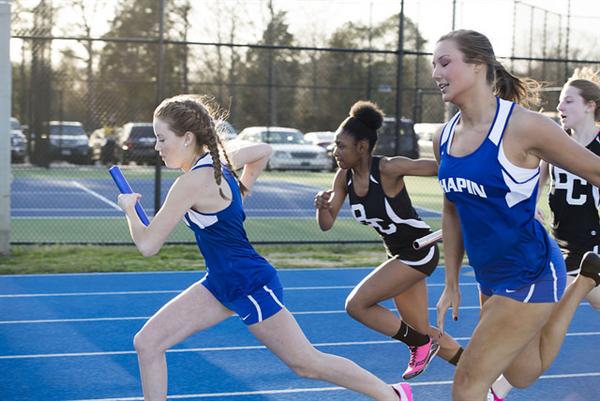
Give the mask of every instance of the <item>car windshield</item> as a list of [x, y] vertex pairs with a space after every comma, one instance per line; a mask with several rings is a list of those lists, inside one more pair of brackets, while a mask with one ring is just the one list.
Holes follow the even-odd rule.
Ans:
[[263, 141], [270, 144], [307, 144], [301, 132], [297, 131], [266, 131], [262, 133]]
[[54, 125], [50, 127], [49, 134], [54, 136], [58, 135], [67, 136], [71, 136], [86, 135], [82, 127], [77, 125]]
[[19, 122], [15, 119], [11, 119], [11, 129], [14, 130], [20, 130], [21, 127], [20, 126]]
[[327, 132], [325, 133], [318, 133], [317, 136], [317, 140], [324, 141], [333, 141], [334, 137], [334, 133]]
[[137, 138], [135, 139], [142, 138], [154, 138], [154, 134], [153, 127], [151, 126], [135, 126], [131, 128], [130, 138]]

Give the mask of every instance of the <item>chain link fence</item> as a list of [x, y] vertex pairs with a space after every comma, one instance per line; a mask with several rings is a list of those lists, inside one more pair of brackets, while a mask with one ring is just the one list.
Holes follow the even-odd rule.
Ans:
[[[378, 103], [389, 117], [387, 129], [393, 137], [388, 149], [380, 149], [382, 153], [418, 156], [418, 138], [412, 124], [443, 122], [448, 113], [431, 78], [431, 52], [435, 39], [455, 26], [480, 29], [481, 19], [468, 10], [479, 8], [481, 2], [438, 0], [436, 9], [447, 17], [443, 24], [432, 25], [429, 1], [361, 1], [357, 0], [296, 2], [272, 1], [210, 1], [198, 3], [186, 0], [66, 1], [14, 1], [12, 26], [13, 114], [21, 125], [26, 151], [25, 160], [15, 157], [12, 169], [11, 243], [129, 243], [128, 233], [106, 168], [114, 163], [121, 164], [134, 189], [143, 195], [142, 202], [150, 216], [158, 208], [177, 173], [162, 169], [154, 152], [150, 124], [153, 109], [162, 98], [181, 93], [208, 94], [227, 114], [227, 119], [236, 133], [249, 126], [279, 126], [295, 128], [304, 133], [334, 131], [357, 99], [369, 99]], [[318, 154], [328, 153], [325, 148], [314, 147], [314, 157], [300, 161], [304, 171], [266, 171], [246, 205], [248, 234], [254, 242], [345, 242], [377, 241], [375, 234], [350, 220], [349, 210], [343, 213], [332, 232], [321, 233], [314, 221], [313, 195], [331, 185], [333, 172], [314, 164]], [[501, 54], [504, 63], [518, 75], [527, 75], [542, 81], [550, 88], [560, 87], [576, 66], [599, 66], [597, 49], [576, 45], [582, 32], [575, 29], [577, 17], [523, 2], [497, 0], [514, 24], [505, 28], [511, 53]], [[408, 189], [423, 218], [438, 226], [442, 195], [434, 179], [421, 178], [408, 181]], [[555, 110], [558, 92], [553, 89], [543, 93], [543, 110]], [[177, 229], [168, 242], [193, 242], [183, 225]]]

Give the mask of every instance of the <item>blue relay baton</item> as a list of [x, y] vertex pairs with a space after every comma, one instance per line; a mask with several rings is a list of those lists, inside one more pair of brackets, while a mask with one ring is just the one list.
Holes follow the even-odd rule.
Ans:
[[[118, 166], [113, 166], [108, 170], [120, 192], [124, 194], [129, 194], [133, 193], [132, 189]], [[137, 214], [144, 225], [148, 226], [150, 222], [140, 202], [136, 202], [135, 209]]]

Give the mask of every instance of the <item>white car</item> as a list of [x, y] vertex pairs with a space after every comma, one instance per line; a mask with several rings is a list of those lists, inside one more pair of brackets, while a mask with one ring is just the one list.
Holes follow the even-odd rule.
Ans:
[[267, 170], [326, 170], [330, 168], [331, 163], [327, 155], [326, 150], [318, 146], [306, 143], [302, 132], [296, 129], [280, 127], [264, 127], [248, 127], [241, 131], [236, 139], [254, 142], [262, 142], [271, 144], [273, 151], [267, 166]]
[[325, 148], [332, 143], [335, 139], [335, 132], [331, 131], [316, 131], [314, 132], [309, 132], [304, 135], [304, 139], [308, 142], [321, 147]]

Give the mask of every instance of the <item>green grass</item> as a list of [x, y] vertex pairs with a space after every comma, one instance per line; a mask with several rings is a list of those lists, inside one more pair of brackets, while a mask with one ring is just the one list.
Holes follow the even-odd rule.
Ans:
[[[0, 256], [0, 274], [78, 273], [95, 272], [173, 271], [202, 270], [206, 267], [204, 261], [195, 245], [165, 245], [158, 254], [149, 258], [142, 257], [133, 245], [114, 246], [84, 245], [53, 245], [49, 246], [31, 245], [12, 246], [10, 256]], [[280, 245], [259, 245], [254, 247], [277, 268], [365, 267], [375, 267], [387, 260], [382, 243], [371, 243], [369, 244], [302, 244]], [[442, 249], [440, 263], [444, 264]]]
[[[58, 243], [91, 244], [95, 243], [110, 244], [127, 244], [131, 242], [125, 218], [100, 219], [70, 218], [72, 219], [12, 219], [11, 224], [11, 242], [16, 244], [45, 243]], [[247, 219], [245, 226], [249, 239], [253, 242], [300, 242], [379, 241], [379, 237], [375, 231], [350, 219], [339, 219], [330, 231], [322, 232], [314, 219]], [[167, 242], [176, 243], [187, 242], [191, 243], [195, 241], [193, 233], [181, 222], [169, 237]], [[440, 227], [440, 219], [436, 219], [428, 221], [434, 230]]]

